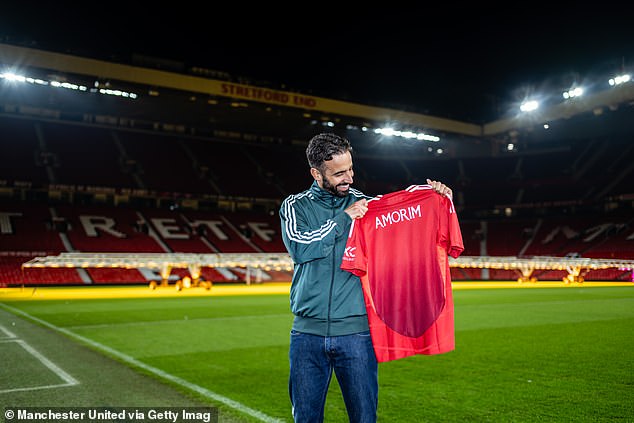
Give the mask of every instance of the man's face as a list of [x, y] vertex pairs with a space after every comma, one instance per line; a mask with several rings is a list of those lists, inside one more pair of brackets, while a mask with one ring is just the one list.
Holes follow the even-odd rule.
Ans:
[[354, 170], [353, 172], [352, 158], [350, 152], [346, 152], [342, 154], [333, 156], [332, 160], [324, 162], [323, 171], [312, 168], [311, 172], [321, 188], [330, 192], [334, 195], [340, 197], [346, 197], [349, 193], [350, 186], [353, 182]]

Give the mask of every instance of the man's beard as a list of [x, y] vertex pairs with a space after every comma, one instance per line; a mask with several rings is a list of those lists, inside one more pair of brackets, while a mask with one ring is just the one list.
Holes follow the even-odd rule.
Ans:
[[[337, 190], [337, 186], [332, 184], [328, 181], [326, 177], [323, 177], [322, 180], [323, 189], [324, 189], [329, 192], [338, 197], [346, 197], [348, 196], [350, 191], [349, 189], [343, 192]], [[342, 185], [348, 185], [346, 184], [339, 184]]]

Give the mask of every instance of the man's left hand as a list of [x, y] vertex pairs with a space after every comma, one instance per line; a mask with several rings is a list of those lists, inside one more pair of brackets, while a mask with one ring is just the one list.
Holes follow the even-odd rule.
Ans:
[[427, 183], [438, 193], [442, 195], [445, 195], [451, 199], [452, 199], [452, 190], [448, 187], [442, 183], [438, 181], [433, 181], [429, 179], [427, 179]]

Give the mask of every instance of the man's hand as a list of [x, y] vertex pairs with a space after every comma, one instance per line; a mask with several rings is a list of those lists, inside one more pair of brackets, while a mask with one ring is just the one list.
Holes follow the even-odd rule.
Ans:
[[363, 217], [366, 213], [368, 209], [367, 202], [365, 198], [354, 203], [345, 210], [345, 214], [346, 213], [353, 219], [358, 219]]
[[429, 179], [427, 179], [427, 183], [438, 193], [442, 195], [445, 195], [451, 199], [452, 199], [452, 190], [448, 187], [442, 183], [438, 181], [433, 181]]

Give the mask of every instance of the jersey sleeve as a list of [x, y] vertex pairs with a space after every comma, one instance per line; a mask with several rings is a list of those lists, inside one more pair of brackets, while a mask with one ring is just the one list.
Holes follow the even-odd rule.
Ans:
[[440, 214], [441, 218], [439, 231], [440, 235], [439, 243], [447, 252], [451, 257], [456, 258], [463, 252], [464, 246], [458, 219], [452, 200], [447, 197], [443, 197], [442, 202], [443, 210]]
[[367, 271], [367, 258], [365, 250], [365, 246], [363, 232], [360, 227], [362, 221], [358, 220], [354, 220], [351, 225], [349, 234], [342, 260], [341, 269], [348, 271], [360, 277], [366, 275]]

